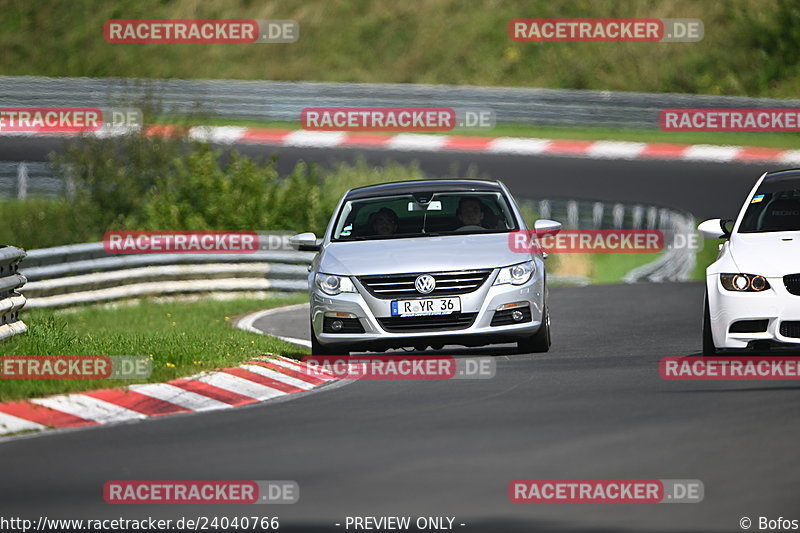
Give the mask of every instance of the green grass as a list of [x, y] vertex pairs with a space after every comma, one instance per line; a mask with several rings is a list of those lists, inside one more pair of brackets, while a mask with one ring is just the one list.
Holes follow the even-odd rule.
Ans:
[[[421, 134], [463, 136], [512, 137], [582, 140], [594, 140], [665, 143], [752, 146], [771, 148], [800, 149], [800, 133], [749, 133], [673, 132], [643, 129], [605, 128], [579, 127], [569, 128], [500, 123], [491, 129], [458, 129], [446, 132], [418, 132]], [[300, 122], [271, 122], [219, 117], [207, 117], [202, 120], [203, 125], [224, 125], [263, 128], [297, 130], [302, 128]], [[168, 123], [174, 121], [175, 117], [163, 117], [159, 122]], [[388, 132], [376, 132], [390, 135]]]
[[705, 269], [712, 263], [716, 261], [719, 249], [718, 248], [719, 244], [723, 242], [722, 240], [714, 239], [704, 239], [703, 248], [696, 255], [696, 265], [691, 275], [691, 279], [698, 280], [705, 280], [706, 276]]
[[591, 280], [593, 284], [599, 284], [618, 283], [622, 282], [625, 275], [633, 269], [644, 265], [654, 261], [662, 254], [659, 253], [605, 253], [601, 254], [591, 254], [592, 270]]
[[[391, 0], [318, 0], [290, 1], [219, 0], [214, 2], [141, 0], [102, 1], [73, 0], [65, 10], [62, 1], [5, 0], [0, 11], [0, 73], [10, 75], [234, 79], [467, 84], [480, 85], [796, 97], [800, 79], [800, 6], [790, 0], [734, 0], [722, 2], [698, 2], [694, 0], [578, 0], [566, 3], [537, 0], [442, 0], [399, 2]], [[102, 38], [103, 21], [114, 19], [202, 18], [293, 19], [300, 23], [300, 40], [290, 44], [110, 44]], [[704, 40], [694, 43], [515, 43], [506, 33], [510, 19], [562, 17], [701, 18], [705, 28]]]
[[[234, 366], [259, 355], [275, 353], [291, 357], [300, 357], [304, 352], [296, 346], [272, 337], [258, 335], [233, 328], [230, 322], [232, 317], [263, 309], [307, 301], [305, 294], [263, 300], [257, 299], [162, 303], [143, 301], [110, 309], [102, 306], [82, 307], [69, 312], [48, 310], [33, 310], [24, 312], [22, 318], [29, 327], [29, 333], [11, 339], [0, 345], [3, 355], [107, 355], [152, 356], [153, 372], [148, 382], [161, 382], [217, 368]], [[0, 401], [4, 401], [94, 389], [125, 386], [137, 382], [130, 380], [3, 380], [0, 389]]]

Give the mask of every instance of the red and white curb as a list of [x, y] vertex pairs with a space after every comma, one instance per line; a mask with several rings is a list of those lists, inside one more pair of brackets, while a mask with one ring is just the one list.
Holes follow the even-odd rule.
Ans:
[[102, 425], [176, 414], [224, 409], [256, 403], [310, 390], [335, 380], [332, 375], [310, 369], [306, 363], [279, 356], [258, 358], [240, 366], [178, 379], [163, 383], [139, 384], [120, 389], [96, 390], [21, 401], [0, 403], [0, 436], [56, 428], [70, 428]]
[[[223, 144], [239, 143], [294, 147], [327, 148], [358, 148], [381, 149], [389, 151], [474, 152], [490, 154], [563, 156], [595, 159], [660, 160], [701, 162], [774, 163], [784, 165], [800, 165], [800, 150], [744, 146], [700, 145], [664, 143], [548, 139], [505, 137], [473, 137], [403, 133], [397, 134], [363, 133], [254, 128], [231, 126], [201, 126], [189, 129], [189, 136], [194, 139]], [[171, 126], [154, 126], [147, 131], [151, 135], [166, 135], [175, 129]], [[39, 136], [53, 136], [53, 133], [23, 133], [5, 132], [4, 135]], [[99, 131], [98, 136], [112, 136], [123, 131]]]
[[399, 151], [448, 151], [524, 155], [549, 155], [579, 157], [595, 159], [649, 159], [724, 162], [775, 162], [783, 164], [800, 164], [800, 150], [789, 150], [755, 147], [609, 141], [595, 141], [502, 137], [467, 137], [402, 133], [394, 135], [294, 130], [284, 130], [228, 127], [192, 128], [189, 136], [217, 143], [243, 143], [266, 144], [281, 146], [327, 148], [349, 148], [358, 147]]

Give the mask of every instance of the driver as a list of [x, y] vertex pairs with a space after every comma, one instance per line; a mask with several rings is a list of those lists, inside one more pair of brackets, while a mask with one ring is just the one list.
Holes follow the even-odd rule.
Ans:
[[384, 207], [379, 210], [371, 216], [371, 228], [375, 235], [392, 235], [396, 233], [398, 228], [398, 217], [392, 209]]
[[482, 223], [484, 217], [484, 213], [482, 203], [479, 199], [472, 197], [461, 197], [457, 211], [457, 216], [462, 225], [461, 229], [471, 227], [475, 229], [479, 228], [483, 228]]

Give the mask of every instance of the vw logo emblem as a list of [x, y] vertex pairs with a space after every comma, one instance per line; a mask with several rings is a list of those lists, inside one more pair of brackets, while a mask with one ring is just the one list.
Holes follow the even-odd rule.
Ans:
[[436, 282], [432, 275], [424, 274], [417, 277], [415, 281], [415, 287], [418, 292], [422, 294], [429, 294], [434, 290], [436, 286]]

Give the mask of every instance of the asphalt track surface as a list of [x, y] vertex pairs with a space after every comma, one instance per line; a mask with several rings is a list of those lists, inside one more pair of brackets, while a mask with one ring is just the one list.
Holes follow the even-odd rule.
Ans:
[[[614, 202], [641, 203], [689, 211], [698, 218], [735, 218], [745, 195], [764, 171], [778, 170], [780, 166], [773, 163], [734, 163], [640, 160], [612, 160], [557, 156], [541, 156], [451, 152], [429, 152], [421, 151], [399, 152], [358, 148], [271, 147], [266, 145], [240, 144], [234, 146], [239, 152], [262, 160], [279, 152], [278, 169], [282, 176], [289, 172], [299, 160], [329, 166], [341, 161], [353, 161], [361, 156], [371, 164], [381, 164], [388, 160], [406, 163], [417, 161], [424, 172], [431, 177], [462, 177], [471, 169], [478, 173], [477, 177], [503, 180], [517, 197], [541, 198], [545, 197], [587, 199]], [[61, 150], [64, 140], [58, 138], [0, 137], [0, 161], [45, 161], [50, 152]]]
[[[799, 385], [792, 382], [682, 382], [661, 380], [657, 367], [660, 357], [697, 354], [703, 288], [701, 283], [552, 288], [550, 302], [554, 328], [554, 346], [548, 354], [513, 355], [507, 347], [442, 351], [460, 356], [497, 355], [497, 377], [487, 380], [358, 380], [289, 401], [222, 412], [174, 417], [142, 423], [55, 434], [1, 443], [0, 516], [96, 518], [160, 516], [279, 515], [282, 529], [290, 531], [340, 530], [346, 516], [455, 516], [463, 531], [737, 531], [741, 516], [797, 517], [800, 488], [797, 461]], [[117, 479], [293, 479], [300, 484], [300, 502], [282, 506], [114, 506], [103, 503], [101, 488], [106, 481]], [[705, 501], [694, 504], [514, 504], [507, 497], [508, 482], [517, 478], [560, 479], [699, 479], [705, 484]], [[308, 338], [306, 309], [281, 315], [272, 315], [255, 324], [264, 331]]]
[[[334, 525], [349, 516], [455, 516], [458, 531], [740, 531], [739, 519], [760, 517], [800, 519], [800, 469], [798, 463], [800, 384], [793, 382], [663, 381], [657, 372], [660, 357], [698, 354], [703, 288], [699, 283], [553, 287], [550, 299], [555, 344], [548, 354], [515, 355], [506, 347], [437, 351], [462, 357], [496, 355], [497, 375], [489, 380], [358, 380], [287, 400], [244, 408], [0, 442], [0, 516], [75, 518], [238, 516], [279, 516], [283, 531], [345, 530]], [[492, 177], [504, 179], [519, 196], [569, 195], [653, 203], [687, 209], [699, 217], [734, 214], [742, 195], [764, 168], [754, 165], [603, 161], [567, 158], [361, 152], [377, 159], [416, 160], [433, 175], [455, 175], [446, 168], [452, 161], [472, 161]], [[292, 479], [300, 484], [300, 502], [285, 506], [111, 506], [102, 501], [102, 484], [114, 479]], [[705, 500], [696, 504], [513, 504], [507, 496], [509, 481], [520, 478], [555, 479], [699, 479], [705, 484]], [[305, 310], [265, 318], [255, 325], [266, 332], [308, 338]], [[30, 159], [31, 140], [0, 140], [0, 159]], [[284, 166], [299, 157], [322, 162], [338, 156], [329, 150], [282, 150]]]

